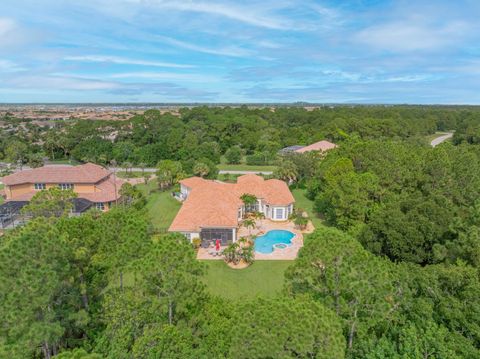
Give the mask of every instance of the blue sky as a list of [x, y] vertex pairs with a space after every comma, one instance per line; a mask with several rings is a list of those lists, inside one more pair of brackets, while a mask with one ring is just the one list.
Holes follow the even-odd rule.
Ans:
[[2, 0], [0, 15], [0, 102], [292, 102], [297, 101], [351, 103], [413, 103], [480, 104], [480, 0], [442, 1], [384, 1], [380, 0], [314, 1], [265, 0], [259, 1], [84, 0], [80, 1], [44, 0]]

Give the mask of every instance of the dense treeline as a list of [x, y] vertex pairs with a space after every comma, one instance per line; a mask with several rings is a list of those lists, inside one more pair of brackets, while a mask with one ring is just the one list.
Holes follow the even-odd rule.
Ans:
[[287, 285], [291, 293], [309, 294], [336, 312], [343, 320], [348, 356], [358, 358], [418, 358], [432, 356], [438, 358], [480, 358], [479, 323], [480, 216], [480, 147], [467, 141], [456, 146], [446, 143], [434, 148], [406, 141], [363, 139], [351, 135], [336, 149], [323, 156], [309, 154], [288, 156], [284, 161], [289, 172], [299, 186], [306, 186], [309, 198], [314, 200], [315, 208], [326, 224], [340, 230], [317, 230], [314, 236], [309, 237], [296, 263], [287, 276]]
[[62, 217], [54, 220], [39, 217], [26, 225], [7, 234], [0, 242], [0, 314], [3, 319], [0, 329], [0, 357], [11, 358], [51, 357], [57, 354], [62, 358], [222, 358], [305, 357], [326, 358], [343, 357], [345, 343], [340, 322], [335, 313], [321, 303], [303, 295], [269, 299], [258, 299], [234, 303], [209, 296], [201, 279], [205, 271], [204, 265], [196, 260], [193, 247], [180, 235], [152, 236], [143, 212], [119, 207], [104, 215], [94, 212], [75, 218]]
[[309, 197], [314, 199], [316, 208], [325, 218], [327, 223], [354, 234], [366, 248], [378, 255], [385, 255], [394, 261], [406, 261], [420, 264], [453, 263], [460, 259], [476, 267], [480, 265], [480, 235], [477, 222], [480, 206], [480, 147], [471, 145], [455, 146], [448, 144], [433, 148], [403, 143], [352, 140], [343, 144], [338, 150], [333, 151], [323, 160], [319, 161], [315, 172], [308, 181]]
[[325, 138], [340, 143], [348, 135], [357, 135], [363, 139], [408, 139], [414, 142], [425, 142], [424, 136], [439, 130], [458, 130], [456, 141], [460, 143], [465, 135], [470, 142], [474, 142], [478, 127], [477, 123], [480, 118], [480, 110], [473, 107], [361, 106], [344, 107], [324, 107], [309, 111], [302, 108], [250, 109], [246, 107], [234, 108], [219, 108], [199, 107], [181, 110], [180, 115], [162, 114], [156, 110], [149, 110], [128, 120], [108, 121], [78, 120], [58, 121], [53, 128], [28, 122], [23, 123], [13, 119], [4, 119], [5, 126], [0, 139], [0, 156], [9, 161], [38, 164], [43, 156], [53, 159], [73, 159], [107, 164], [114, 160], [119, 164], [126, 163], [148, 166], [154, 166], [161, 160], [181, 161], [184, 168], [190, 171], [196, 161], [218, 163], [221, 155], [238, 146], [246, 157], [248, 163], [258, 165], [272, 163], [278, 150], [286, 146], [300, 144], [309, 144]]
[[118, 208], [106, 214], [92, 213], [76, 218], [45, 219], [41, 217], [3, 237], [0, 246], [0, 285], [2, 325], [0, 329], [0, 355], [9, 358], [57, 357], [62, 359], [141, 358], [263, 358], [267, 357], [362, 358], [479, 358], [480, 316], [478, 269], [463, 263], [424, 266], [402, 263], [395, 264], [387, 258], [378, 257], [365, 250], [353, 237], [336, 229], [320, 228], [307, 239], [298, 259], [287, 272], [284, 292], [273, 298], [231, 301], [209, 296], [201, 279], [206, 267], [195, 259], [195, 251], [182, 235], [151, 236], [142, 211]]
[[287, 273], [287, 292], [295, 297], [308, 294], [314, 300], [328, 307], [340, 317], [343, 325], [343, 332], [347, 342], [347, 355], [352, 358], [480, 358], [480, 338], [478, 329], [480, 324], [480, 286], [478, 270], [460, 261], [455, 265], [434, 265], [423, 267], [406, 263], [395, 264], [386, 258], [378, 257], [368, 252], [352, 237], [336, 229], [323, 229], [308, 238], [297, 260]]
[[[314, 153], [281, 156], [274, 175], [304, 189], [325, 223], [305, 239], [305, 245], [286, 273], [284, 290], [277, 297], [230, 301], [209, 295], [202, 281], [207, 268], [195, 258], [195, 251], [182, 235], [154, 235], [143, 209], [146, 200], [131, 186], [122, 188], [125, 200], [105, 215], [94, 211], [78, 218], [67, 218], [64, 210], [53, 210], [39, 198], [27, 209], [37, 217], [25, 226], [6, 233], [0, 241], [0, 357], [81, 359], [124, 358], [369, 358], [480, 358], [480, 147], [475, 140], [479, 111], [475, 108], [397, 107], [323, 108], [312, 112], [296, 108], [279, 110], [200, 108], [181, 111], [181, 117], [150, 111], [126, 121], [112, 123], [79, 121], [52, 130], [40, 129], [36, 138], [55, 135], [52, 146], [35, 142], [28, 131], [1, 142], [8, 147], [15, 143], [60, 157], [107, 162], [111, 159], [157, 165], [160, 189], [168, 188], [189, 171], [204, 173], [224, 155], [237, 162], [242, 155], [269, 159], [283, 146], [329, 138], [341, 145], [325, 155]], [[424, 139], [428, 133], [456, 129], [453, 141], [432, 149]], [[115, 132], [115, 140], [106, 138]]]

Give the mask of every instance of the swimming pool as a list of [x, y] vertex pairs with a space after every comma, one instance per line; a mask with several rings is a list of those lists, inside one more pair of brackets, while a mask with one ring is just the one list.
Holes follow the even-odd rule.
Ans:
[[282, 243], [290, 246], [291, 241], [295, 234], [289, 231], [285, 230], [271, 230], [264, 235], [257, 237], [255, 241], [254, 248], [256, 252], [264, 254], [269, 254], [273, 252], [275, 243], [276, 244]]

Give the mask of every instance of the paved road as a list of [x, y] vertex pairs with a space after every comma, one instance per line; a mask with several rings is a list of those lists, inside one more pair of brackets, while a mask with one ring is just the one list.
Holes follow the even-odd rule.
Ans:
[[440, 136], [436, 138], [431, 141], [431, 146], [434, 147], [440, 144], [448, 139], [452, 138], [453, 134], [453, 132], [451, 132]]
[[[121, 171], [125, 172], [125, 170], [124, 168], [116, 167], [108, 167], [109, 170], [112, 171], [116, 170], [116, 172], [121, 172]], [[153, 173], [157, 171], [157, 169], [155, 168], [144, 168], [143, 171], [146, 172]], [[136, 172], [142, 172], [142, 168], [138, 168], [134, 167], [133, 168], [129, 168], [128, 170], [130, 173], [130, 170]]]
[[[261, 171], [241, 170], [221, 170], [220, 169], [219, 174], [259, 174], [270, 175], [274, 172], [270, 171]], [[155, 168], [145, 168], [144, 171], [146, 172], [153, 173], [157, 171], [157, 169]], [[137, 172], [141, 172], [143, 170], [140, 168], [135, 168], [135, 167], [130, 170]], [[117, 172], [125, 171], [125, 169], [116, 167], [117, 168], [115, 168]], [[113, 167], [109, 167], [109, 170], [113, 171], [114, 169]]]
[[[262, 171], [240, 170], [220, 170], [219, 173], [222, 174], [237, 174], [241, 175], [244, 174], [259, 174], [270, 175], [274, 172], [270, 171]], [[125, 168], [115, 167], [109, 167], [107, 168], [111, 171], [116, 170], [116, 172], [125, 172]], [[155, 168], [143, 168], [144, 172], [149, 173], [154, 173], [158, 170]], [[142, 172], [142, 168], [140, 168], [134, 167], [130, 169], [129, 170], [136, 172]], [[25, 165], [22, 168], [22, 170], [26, 170], [31, 168]], [[21, 170], [17, 168], [16, 168], [12, 172], [17, 172]]]

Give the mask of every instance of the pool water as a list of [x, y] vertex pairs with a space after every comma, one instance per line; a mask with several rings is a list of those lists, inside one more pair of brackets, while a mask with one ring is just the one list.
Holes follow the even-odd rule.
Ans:
[[256, 252], [264, 254], [268, 254], [272, 253], [274, 249], [274, 245], [280, 243], [290, 245], [293, 238], [295, 234], [289, 231], [285, 230], [271, 230], [264, 235], [257, 237], [255, 241], [254, 248]]

